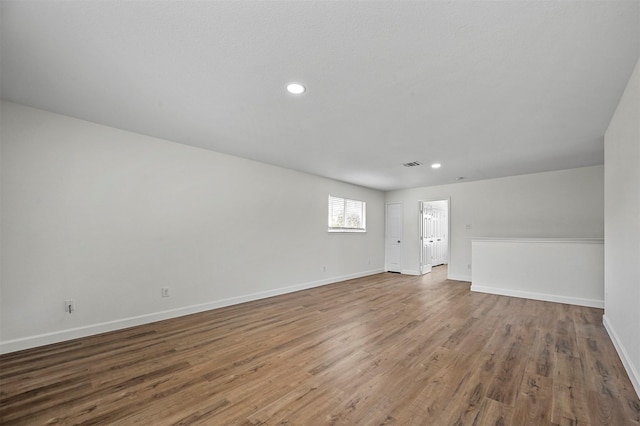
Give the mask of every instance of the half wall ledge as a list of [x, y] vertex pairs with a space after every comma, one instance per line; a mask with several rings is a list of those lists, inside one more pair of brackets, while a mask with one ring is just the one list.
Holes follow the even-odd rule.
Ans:
[[471, 290], [479, 292], [600, 308], [604, 308], [604, 238], [517, 238], [490, 237], [472, 239], [472, 279]]

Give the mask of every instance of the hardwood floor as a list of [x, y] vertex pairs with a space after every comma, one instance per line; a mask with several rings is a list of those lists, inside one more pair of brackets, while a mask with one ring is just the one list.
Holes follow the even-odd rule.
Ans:
[[431, 274], [419, 277], [386, 273], [101, 335], [0, 356], [0, 420], [7, 425], [73, 424], [214, 425], [392, 425], [640, 425], [640, 403], [601, 322], [602, 310], [469, 292], [469, 283], [446, 280], [446, 267], [439, 267]]

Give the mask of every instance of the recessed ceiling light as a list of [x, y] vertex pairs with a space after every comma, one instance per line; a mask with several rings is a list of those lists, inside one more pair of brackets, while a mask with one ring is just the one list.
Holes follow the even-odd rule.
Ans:
[[433, 163], [431, 166], [432, 168], [437, 169], [441, 167], [441, 164], [439, 163]]
[[298, 83], [289, 83], [286, 87], [288, 92], [292, 93], [293, 94], [300, 94], [304, 93], [306, 89], [302, 84]]

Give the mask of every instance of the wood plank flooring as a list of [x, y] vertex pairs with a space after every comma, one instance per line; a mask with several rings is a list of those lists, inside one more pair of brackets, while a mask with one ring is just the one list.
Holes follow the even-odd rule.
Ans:
[[92, 425], [375, 425], [640, 425], [640, 402], [603, 327], [602, 310], [469, 292], [469, 283], [446, 280], [446, 267], [438, 267], [429, 275], [417, 277], [386, 273], [68, 342], [0, 356], [0, 421], [7, 425], [75, 424]]

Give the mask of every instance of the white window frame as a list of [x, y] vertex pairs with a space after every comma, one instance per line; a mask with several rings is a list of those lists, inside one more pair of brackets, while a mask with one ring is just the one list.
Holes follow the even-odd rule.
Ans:
[[[328, 232], [355, 233], [362, 233], [366, 232], [366, 203], [365, 201], [346, 198], [338, 196], [329, 195], [328, 200]], [[341, 199], [343, 205], [342, 212], [347, 212], [349, 203], [355, 203], [360, 205], [361, 219], [361, 227], [336, 226], [332, 226], [332, 207], [335, 203], [339, 203]]]

